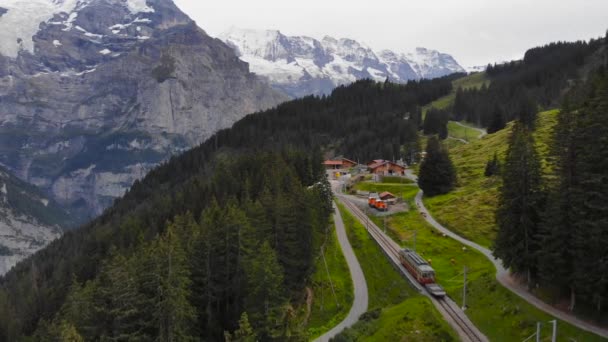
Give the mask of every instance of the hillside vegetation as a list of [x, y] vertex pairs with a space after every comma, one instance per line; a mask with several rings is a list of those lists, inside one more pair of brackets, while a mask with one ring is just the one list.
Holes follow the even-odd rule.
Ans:
[[[249, 325], [260, 339], [306, 336], [296, 311], [301, 306], [305, 285], [309, 283], [318, 251], [313, 244], [314, 232], [325, 229], [331, 207], [326, 201], [329, 192], [323, 181], [322, 149], [364, 160], [374, 158], [390, 159], [403, 153], [401, 146], [411, 146], [408, 155], [416, 153], [419, 122], [416, 116], [404, 121], [404, 113], [419, 111], [420, 107], [451, 92], [453, 78], [411, 82], [406, 85], [361, 81], [337, 88], [330, 96], [298, 99], [261, 113], [249, 115], [229, 129], [221, 131], [200, 146], [174, 158], [151, 172], [99, 218], [82, 228], [68, 233], [0, 279], [0, 340], [15, 340], [40, 334], [58, 337], [73, 332], [87, 340], [128, 338], [145, 340], [166, 335], [214, 339]], [[170, 313], [180, 313], [179, 320], [167, 326], [160, 324]], [[247, 227], [254, 229], [254, 237], [246, 244], [240, 234]], [[179, 271], [174, 281], [156, 283], [174, 269]], [[179, 259], [167, 264], [174, 250], [180, 251]], [[167, 290], [176, 296], [169, 298], [162, 296]], [[113, 298], [132, 298], [132, 303]], [[218, 208], [233, 208], [228, 214]]]
[[340, 204], [339, 208], [343, 217], [349, 240], [359, 260], [367, 282], [369, 293], [369, 309], [354, 326], [346, 330], [336, 337], [334, 341], [358, 341], [362, 340], [371, 341], [408, 340], [439, 341], [457, 341], [456, 335], [449, 325], [445, 322], [440, 314], [434, 307], [430, 300], [416, 293], [408, 282], [394, 268], [387, 259], [378, 245], [371, 237], [363, 226]]
[[[536, 328], [536, 322], [544, 322], [554, 319], [500, 285], [495, 278], [495, 269], [492, 263], [476, 251], [467, 248], [458, 242], [446, 237], [434, 230], [416, 209], [405, 212], [391, 215], [386, 220], [389, 235], [403, 247], [413, 248], [431, 263], [436, 272], [438, 282], [445, 288], [449, 296], [459, 304], [462, 304], [463, 277], [464, 267], [467, 267], [467, 308], [466, 313], [475, 325], [492, 341], [521, 341], [533, 334]], [[405, 201], [411, 208], [415, 208], [414, 198], [418, 191], [417, 187], [400, 184], [383, 184], [365, 182], [355, 185], [358, 190], [381, 192], [389, 191]], [[581, 341], [603, 341], [600, 337], [583, 331], [559, 320], [559, 335], [561, 339]], [[370, 215], [371, 219], [379, 226], [383, 225], [383, 218]], [[546, 325], [542, 332], [543, 337], [550, 336], [550, 330]]]
[[[425, 198], [424, 202], [435, 218], [446, 227], [460, 235], [487, 247], [491, 247], [496, 235], [495, 214], [498, 203], [498, 191], [501, 184], [501, 178], [497, 176], [487, 178], [484, 173], [487, 162], [492, 159], [495, 153], [503, 161], [508, 145], [508, 139], [513, 125], [511, 124], [505, 129], [468, 144], [464, 144], [450, 149], [450, 155], [456, 169], [458, 177], [458, 187], [448, 194]], [[537, 149], [541, 157], [545, 177], [551, 177], [552, 162], [549, 152], [552, 135], [552, 130], [556, 123], [557, 111], [549, 111], [538, 114], [537, 129], [534, 134], [537, 145]]]

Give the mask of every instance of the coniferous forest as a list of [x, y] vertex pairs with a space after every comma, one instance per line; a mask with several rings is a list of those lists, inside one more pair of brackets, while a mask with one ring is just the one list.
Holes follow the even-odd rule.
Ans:
[[[523, 61], [488, 68], [491, 85], [477, 90], [458, 90], [451, 113], [431, 110], [423, 123], [421, 107], [452, 92], [452, 81], [462, 75], [399, 84], [362, 81], [336, 88], [330, 96], [301, 98], [244, 118], [229, 129], [220, 131], [204, 143], [156, 168], [96, 220], [63, 236], [0, 278], [0, 341], [114, 340], [161, 341], [213, 340], [283, 340], [301, 337], [298, 327], [293, 325], [294, 307], [312, 270], [314, 253], [312, 243], [314, 233], [326, 229], [332, 209], [331, 193], [322, 164], [324, 154], [341, 155], [363, 163], [371, 159], [410, 160], [420, 152], [419, 129], [444, 137], [447, 117], [474, 122], [497, 131], [516, 118], [505, 161], [492, 160], [488, 174], [502, 174], [503, 184], [497, 216], [499, 230], [494, 253], [533, 287], [539, 283], [573, 299], [571, 305], [591, 305], [600, 313], [608, 303], [608, 205], [608, 78], [605, 65], [599, 69], [582, 66], [601, 64], [606, 52], [606, 39], [587, 42], [557, 43], [528, 51]], [[429, 159], [421, 165], [420, 185], [431, 195], [449, 192], [457, 182], [449, 156], [434, 136], [428, 144]], [[562, 106], [554, 136], [552, 157], [556, 161], [552, 177], [544, 177], [532, 134], [538, 109]]]
[[343, 154], [362, 161], [374, 158], [390, 159], [415, 155], [418, 151], [418, 130], [421, 125], [420, 107], [451, 92], [451, 81], [457, 76], [429, 81], [410, 82], [406, 85], [362, 81], [336, 89], [331, 96], [305, 98], [286, 103], [266, 112], [250, 115], [229, 129], [221, 131], [203, 144], [155, 169], [101, 216], [86, 226], [70, 232], [15, 268], [0, 280], [0, 340], [17, 340], [27, 337], [42, 341], [75, 340], [206, 340], [223, 339], [225, 333], [241, 336], [254, 334], [261, 340], [296, 338], [300, 332], [292, 326], [293, 314], [292, 302], [298, 298], [312, 269], [312, 238], [314, 231], [326, 229], [331, 211], [331, 194], [322, 165], [322, 151]]
[[489, 134], [505, 127], [505, 123], [518, 119], [529, 123], [533, 121], [536, 113], [541, 109], [559, 108], [564, 90], [568, 88], [572, 80], [584, 78], [591, 70], [582, 70], [603, 46], [603, 39], [595, 39], [588, 42], [561, 42], [531, 49], [526, 52], [523, 60], [497, 65], [489, 65], [485, 72], [491, 81], [490, 86], [484, 85], [478, 89], [458, 89], [452, 110], [452, 119], [458, 121], [464, 120], [488, 128]]
[[541, 285], [546, 288], [551, 289], [555, 298], [570, 298], [570, 310], [581, 308], [591, 308], [595, 315], [601, 315], [608, 304], [608, 249], [608, 143], [606, 139], [608, 135], [608, 65], [604, 64], [596, 71], [590, 73], [588, 79], [573, 86], [566, 95], [559, 113], [552, 143], [551, 159], [556, 162], [550, 177], [541, 177], [542, 167], [531, 132], [534, 128], [521, 121], [517, 122], [512, 134], [504, 167], [500, 206], [497, 213], [499, 231], [495, 244], [495, 255], [503, 259], [508, 267], [525, 279], [531, 288]]

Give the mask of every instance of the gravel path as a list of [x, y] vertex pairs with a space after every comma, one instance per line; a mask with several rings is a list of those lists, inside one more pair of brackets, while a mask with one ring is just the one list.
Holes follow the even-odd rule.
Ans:
[[[559, 319], [586, 331], [591, 332], [603, 337], [608, 338], [608, 329], [602, 328], [584, 321], [566, 312], [557, 309], [534, 296], [523, 286], [517, 282], [511, 277], [507, 269], [505, 269], [500, 259], [495, 258], [490, 250], [464, 238], [454, 233], [443, 226], [433, 218], [424, 205], [422, 200], [424, 191], [420, 190], [415, 199], [419, 211], [424, 214], [426, 221], [439, 231], [467, 246], [468, 246], [482, 253], [489, 260], [493, 263], [496, 268], [496, 278], [499, 283], [529, 303], [541, 310]], [[413, 173], [410, 178], [415, 179]]]
[[341, 215], [336, 205], [334, 203], [334, 219], [338, 240], [349, 268], [354, 288], [354, 302], [346, 318], [332, 329], [314, 341], [324, 342], [328, 341], [345, 329], [353, 325], [358, 321], [360, 316], [367, 311], [368, 305], [368, 293], [367, 284], [361, 267], [349, 242]]
[[463, 122], [455, 121], [451, 121], [453, 122], [457, 125], [459, 125], [459, 126], [471, 129], [478, 131], [480, 134], [478, 137], [478, 139], [480, 139], [487, 135], [487, 131], [483, 129], [478, 128], [461, 123]]

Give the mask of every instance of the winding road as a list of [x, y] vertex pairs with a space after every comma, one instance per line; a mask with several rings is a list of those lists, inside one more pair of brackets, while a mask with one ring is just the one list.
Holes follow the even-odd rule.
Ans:
[[346, 318], [337, 325], [314, 341], [324, 342], [328, 341], [345, 329], [353, 325], [358, 321], [360, 316], [367, 311], [368, 305], [368, 293], [367, 284], [361, 267], [349, 242], [341, 215], [337, 207], [334, 202], [334, 219], [338, 240], [350, 271], [351, 276], [354, 289], [354, 299], [353, 304]]
[[[526, 288], [513, 280], [508, 271], [503, 265], [501, 260], [494, 257], [490, 250], [476, 243], [466, 239], [458, 235], [446, 228], [435, 220], [426, 208], [423, 202], [423, 192], [421, 189], [417, 194], [415, 200], [418, 209], [423, 215], [427, 222], [432, 225], [435, 229], [455, 240], [482, 253], [485, 257], [493, 263], [496, 268], [496, 278], [500, 284], [526, 301], [544, 312], [581, 329], [598, 335], [608, 339], [608, 329], [602, 328], [584, 321], [574, 316], [560, 310], [544, 302], [528, 292]], [[410, 179], [417, 181], [416, 177], [412, 174], [408, 174]]]

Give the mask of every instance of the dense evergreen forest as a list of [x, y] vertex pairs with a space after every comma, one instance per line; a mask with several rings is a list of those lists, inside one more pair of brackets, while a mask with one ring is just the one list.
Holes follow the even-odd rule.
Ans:
[[534, 121], [535, 114], [541, 109], [559, 108], [565, 90], [570, 89], [572, 80], [584, 78], [589, 71], [583, 68], [588, 65], [603, 62], [592, 60], [598, 57], [598, 51], [604, 48], [603, 43], [604, 39], [595, 39], [588, 42], [580, 41], [571, 43], [567, 42], [554, 43], [528, 50], [522, 60], [499, 65], [489, 65], [486, 72], [491, 82], [489, 86], [483, 86], [479, 89], [457, 89], [454, 105], [451, 109], [452, 119], [458, 121], [464, 120], [489, 129], [489, 134], [505, 127], [506, 122], [521, 118], [522, 121], [529, 123]]
[[391, 159], [418, 153], [418, 130], [421, 125], [420, 107], [450, 92], [455, 75], [438, 80], [413, 82], [403, 85], [362, 81], [337, 89], [328, 97], [309, 97], [289, 102], [269, 111], [248, 116], [230, 129], [221, 131], [200, 146], [155, 169], [100, 217], [84, 227], [70, 232], [15, 268], [0, 280], [0, 340], [16, 341], [29, 337], [35, 340], [152, 340], [222, 339], [226, 331], [232, 332], [235, 339], [254, 334], [261, 340], [297, 338], [299, 333], [292, 323], [293, 314], [290, 304], [301, 292], [312, 267], [311, 237], [314, 231], [326, 228], [330, 211], [330, 194], [322, 166], [322, 152], [343, 154], [362, 161], [373, 158]]
[[598, 71], [591, 72], [586, 81], [577, 83], [566, 95], [554, 134], [552, 145], [552, 158], [556, 161], [552, 177], [542, 177], [541, 165], [531, 132], [535, 128], [518, 121], [512, 134], [503, 172], [504, 182], [497, 216], [499, 231], [495, 244], [495, 254], [504, 260], [506, 266], [527, 279], [528, 285], [532, 288], [539, 284], [551, 290], [554, 300], [570, 298], [570, 310], [579, 309], [586, 312], [590, 309], [600, 318], [608, 305], [608, 208], [608, 113], [608, 65], [604, 64]]

